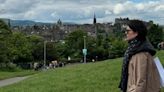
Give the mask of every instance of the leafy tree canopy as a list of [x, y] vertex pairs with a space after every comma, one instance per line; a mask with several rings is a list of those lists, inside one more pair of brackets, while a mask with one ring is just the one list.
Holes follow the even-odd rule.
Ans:
[[156, 24], [153, 24], [148, 27], [147, 37], [154, 47], [156, 48], [158, 43], [162, 42], [163, 40], [164, 34], [162, 28], [163, 30], [163, 28]]
[[16, 32], [16, 33], [12, 35], [9, 39], [10, 45], [10, 53], [8, 53], [8, 55], [10, 59], [10, 61], [12, 61], [16, 63], [23, 62], [29, 62], [31, 61], [33, 57], [31, 53], [32, 49], [31, 51], [31, 46], [32, 46], [27, 40], [25, 36], [20, 32]]
[[9, 49], [9, 44], [11, 43], [8, 42], [8, 38], [12, 36], [12, 31], [11, 30], [5, 22], [1, 19], [0, 20], [0, 45], [1, 43], [0, 50], [0, 62], [8, 62], [11, 60], [8, 59], [7, 52], [8, 54], [10, 50]]

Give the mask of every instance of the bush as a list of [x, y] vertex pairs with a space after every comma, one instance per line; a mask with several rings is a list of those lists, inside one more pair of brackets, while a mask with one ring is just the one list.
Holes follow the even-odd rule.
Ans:
[[58, 62], [63, 61], [63, 62], [67, 62], [69, 60], [67, 59], [63, 57], [64, 58], [61, 58], [57, 59]]
[[71, 63], [78, 63], [83, 59], [81, 58], [72, 58], [71, 61]]
[[[78, 63], [83, 59], [81, 58], [71, 58], [71, 61], [69, 62], [74, 63]], [[65, 58], [60, 58], [56, 60], [59, 62], [60, 62], [60, 61], [68, 63], [67, 61], [69, 60]]]
[[114, 59], [115, 57], [115, 55], [113, 54], [109, 54], [108, 58], [110, 59]]
[[[23, 69], [28, 69], [26, 70], [31, 69], [32, 69], [34, 64], [34, 62], [29, 62], [31, 63], [27, 62], [20, 62], [22, 63], [18, 63], [17, 66], [18, 68]], [[43, 64], [39, 62], [39, 63], [43, 65]]]
[[3, 63], [0, 67], [0, 71], [15, 72], [23, 71], [21, 70], [23, 69], [19, 69], [17, 66], [16, 68], [16, 64], [10, 63], [5, 63], [7, 64]]

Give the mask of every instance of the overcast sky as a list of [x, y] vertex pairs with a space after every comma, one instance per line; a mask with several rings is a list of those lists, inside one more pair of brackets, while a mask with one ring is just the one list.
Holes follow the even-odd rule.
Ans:
[[[74, 22], [83, 24], [84, 23], [93, 23], [94, 12], [96, 14], [97, 22], [97, 23], [110, 22], [114, 22], [116, 17], [117, 18], [121, 18], [138, 19], [146, 21], [153, 20], [155, 24], [159, 23], [160, 25], [164, 25], [164, 0], [0, 0], [0, 18], [9, 18], [12, 20], [32, 20], [38, 22], [47, 22], [56, 23], [60, 17], [61, 22]], [[3, 11], [1, 10], [4, 9]]]

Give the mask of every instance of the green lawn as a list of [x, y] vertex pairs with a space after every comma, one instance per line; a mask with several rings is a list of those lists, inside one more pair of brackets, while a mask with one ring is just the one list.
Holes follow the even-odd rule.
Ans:
[[[121, 92], [121, 91], [118, 87], [120, 79], [121, 73], [122, 62], [123, 58], [118, 58], [116, 59], [106, 60], [106, 61], [90, 63], [72, 66], [68, 66], [60, 68], [53, 69], [48, 71], [45, 71], [26, 79], [18, 83], [13, 84], [6, 86], [0, 88], [0, 92]], [[158, 51], [156, 56], [158, 56], [163, 64], [164, 64], [164, 51]], [[164, 90], [162, 91], [163, 92], [164, 92]]]
[[164, 50], [159, 50], [161, 51], [157, 51], [156, 55], [153, 57], [159, 57], [160, 60], [164, 67]]
[[13, 72], [6, 72], [0, 71], [0, 80], [6, 79], [14, 77], [19, 77], [23, 76], [32, 75], [38, 73], [37, 71], [27, 70], [19, 70], [21, 71]]

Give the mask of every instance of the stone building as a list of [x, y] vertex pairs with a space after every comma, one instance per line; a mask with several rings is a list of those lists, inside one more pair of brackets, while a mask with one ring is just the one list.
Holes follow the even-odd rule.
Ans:
[[[14, 32], [18, 31], [22, 31], [25, 35], [35, 35], [43, 37], [44, 39], [45, 40], [53, 42], [57, 42], [57, 43], [59, 42], [66, 37], [73, 31], [80, 29], [86, 32], [87, 32], [88, 36], [96, 37], [98, 33], [99, 35], [98, 29], [104, 30], [105, 32], [100, 34], [107, 35], [113, 34], [113, 30], [121, 31], [126, 28], [126, 24], [130, 21], [129, 18], [119, 18], [121, 19], [117, 18], [116, 17], [115, 22], [114, 24], [112, 23], [105, 23], [99, 24], [101, 23], [96, 23], [96, 17], [94, 13], [93, 24], [86, 24], [78, 25], [80, 24], [68, 25], [62, 25], [62, 21], [59, 19], [57, 23], [58, 24], [48, 25], [42, 25], [40, 26], [36, 24], [33, 26], [22, 26], [24, 27], [15, 26], [11, 28]], [[150, 22], [144, 22], [147, 27], [152, 24], [153, 24], [153, 21], [148, 21]], [[10, 22], [8, 22], [8, 25], [10, 25]]]
[[[130, 18], [123, 18], [119, 17], [121, 18], [116, 18], [115, 21], [115, 30], [120, 31], [124, 30], [127, 26], [127, 25], [131, 20], [128, 19]], [[153, 24], [153, 21], [151, 19], [149, 22], [143, 21], [143, 22], [147, 28], [152, 24]]]

